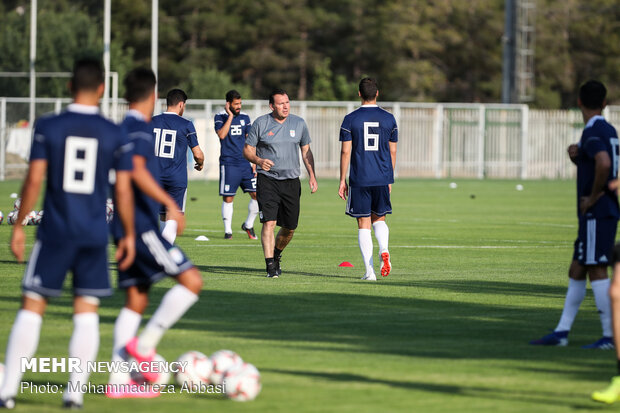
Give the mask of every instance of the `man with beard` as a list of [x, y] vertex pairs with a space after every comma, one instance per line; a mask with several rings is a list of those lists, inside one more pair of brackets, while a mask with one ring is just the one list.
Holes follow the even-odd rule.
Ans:
[[240, 93], [235, 90], [231, 90], [226, 93], [226, 103], [224, 109], [215, 115], [214, 125], [221, 144], [219, 193], [223, 198], [221, 213], [225, 229], [225, 239], [232, 239], [232, 231], [233, 201], [239, 185], [251, 198], [248, 205], [248, 214], [245, 221], [240, 228], [245, 231], [250, 239], [257, 239], [254, 229], [254, 222], [258, 212], [258, 204], [256, 200], [256, 167], [244, 158], [243, 151], [245, 140], [251, 126], [251, 121], [248, 115], [241, 111], [242, 102]]

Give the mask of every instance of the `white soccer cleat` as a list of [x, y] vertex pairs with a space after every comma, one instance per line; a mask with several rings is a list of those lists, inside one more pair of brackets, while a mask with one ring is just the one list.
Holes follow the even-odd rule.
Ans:
[[368, 274], [364, 275], [361, 279], [361, 280], [370, 281], [376, 281], [377, 279], [375, 274], [374, 273], [369, 275]]

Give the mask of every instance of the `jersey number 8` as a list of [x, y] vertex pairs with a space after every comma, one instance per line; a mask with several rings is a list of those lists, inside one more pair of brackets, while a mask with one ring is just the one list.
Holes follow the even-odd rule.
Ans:
[[63, 190], [68, 193], [91, 194], [94, 192], [97, 161], [98, 140], [94, 138], [87, 138], [83, 137], [69, 136], [65, 142], [65, 150], [63, 180]]

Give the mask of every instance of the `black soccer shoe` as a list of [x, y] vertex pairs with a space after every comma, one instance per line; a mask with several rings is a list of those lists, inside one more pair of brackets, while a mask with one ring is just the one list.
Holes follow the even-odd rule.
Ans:
[[250, 240], [251, 239], [257, 239], [257, 237], [256, 235], [253, 227], [251, 228], [246, 227], [245, 223], [246, 222], [242, 223], [241, 229], [246, 232]]
[[267, 264], [266, 269], [268, 278], [278, 278], [280, 274], [278, 272], [278, 267], [276, 266], [275, 259], [273, 263], [271, 263]]
[[233, 235], [232, 233], [225, 233], [224, 239], [232, 239]]
[[282, 275], [281, 264], [281, 255], [279, 256], [274, 256], [274, 261], [276, 269], [276, 274], [279, 275], [277, 276]]

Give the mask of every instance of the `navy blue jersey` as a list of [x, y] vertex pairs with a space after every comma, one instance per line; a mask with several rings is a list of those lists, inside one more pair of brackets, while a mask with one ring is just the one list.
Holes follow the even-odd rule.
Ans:
[[350, 186], [364, 187], [388, 185], [394, 182], [394, 177], [389, 142], [398, 142], [398, 132], [395, 118], [392, 114], [376, 105], [364, 105], [351, 113], [345, 116], [340, 131], [340, 141], [352, 141], [349, 181]]
[[[251, 125], [250, 117], [245, 112], [240, 112], [239, 116], [234, 116], [228, 133], [224, 139], [220, 139], [221, 149], [219, 161], [224, 165], [241, 165], [249, 162], [243, 157], [243, 151], [246, 137], [249, 132]], [[215, 132], [219, 131], [228, 119], [228, 115], [224, 110], [215, 115], [214, 122]]]
[[159, 160], [160, 173], [161, 178], [160, 183], [178, 187], [186, 187], [188, 179], [187, 166], [187, 148], [193, 148], [198, 145], [197, 137], [195, 128], [192, 122], [172, 112], [165, 112], [161, 114], [153, 117], [151, 122], [152, 128], [152, 132], [155, 138], [155, 153]]
[[[155, 141], [152, 131], [152, 126], [144, 121], [142, 115], [138, 112], [130, 110], [121, 125], [121, 129], [133, 144], [133, 149], [132, 156], [140, 156], [146, 158], [146, 167], [156, 181], [159, 181], [159, 162], [154, 153]], [[135, 227], [137, 235], [153, 229], [159, 230], [159, 212], [160, 204], [145, 194], [133, 183], [134, 200], [135, 208]], [[117, 239], [123, 236], [123, 229], [120, 220], [115, 216], [113, 222], [114, 237]]]
[[42, 118], [35, 125], [30, 156], [30, 160], [42, 159], [47, 161], [47, 182], [43, 207], [45, 214], [37, 233], [37, 238], [44, 242], [60, 242], [83, 246], [102, 246], [108, 243], [108, 231], [106, 221], [106, 201], [109, 191], [109, 173], [111, 169], [120, 170], [131, 170], [131, 145], [118, 126], [100, 116], [97, 107], [72, 104], [63, 113]]
[[[617, 133], [614, 127], [609, 124], [602, 116], [595, 116], [589, 120], [582, 134], [579, 144], [579, 154], [576, 160], [577, 168], [577, 204], [578, 216], [580, 216], [579, 207], [579, 198], [591, 195], [592, 187], [595, 175], [595, 163], [594, 158], [596, 154], [602, 151], [607, 152], [611, 161], [611, 166], [607, 181], [608, 182], [618, 177], [618, 172], [619, 142]], [[620, 213], [616, 191], [610, 191], [606, 185], [604, 194], [588, 212], [595, 218], [613, 217], [620, 218]]]

